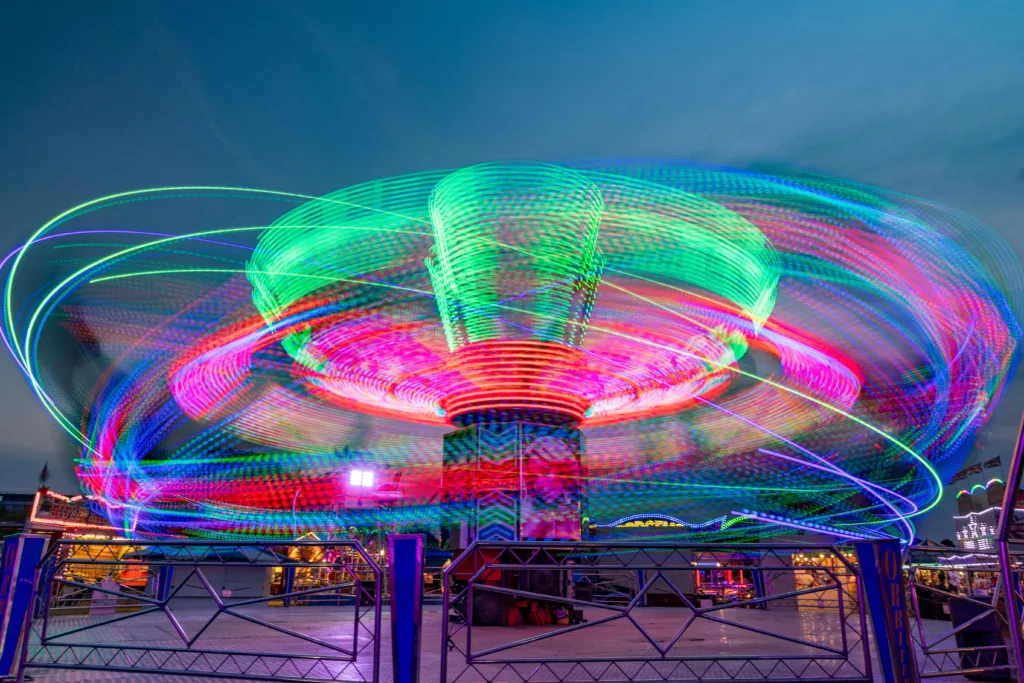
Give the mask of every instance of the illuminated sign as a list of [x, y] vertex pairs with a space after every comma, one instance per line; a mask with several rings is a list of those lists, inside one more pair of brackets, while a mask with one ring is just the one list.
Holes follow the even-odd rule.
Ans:
[[698, 523], [693, 523], [668, 515], [653, 513], [646, 513], [627, 516], [606, 524], [592, 523], [590, 527], [602, 529], [667, 528], [678, 528], [708, 530], [720, 528], [721, 524], [728, 518], [724, 516]]
[[82, 495], [71, 497], [48, 491], [40, 490], [36, 494], [29, 520], [30, 524], [49, 525], [76, 528], [83, 528], [118, 531], [111, 526], [106, 518], [92, 510], [90, 503], [92, 499]]
[[972, 512], [962, 516], [955, 516], [957, 544], [963, 548], [971, 550], [994, 550], [993, 540], [997, 530], [999, 514], [999, 508], [994, 507], [978, 512]]
[[911, 683], [917, 679], [910, 633], [910, 627], [905, 596], [905, 586], [903, 578], [902, 549], [898, 540], [854, 543], [862, 571], [862, 578], [879, 651], [884, 683]]
[[650, 528], [657, 527], [680, 528], [687, 528], [682, 524], [661, 519], [642, 519], [625, 522], [616, 528]]

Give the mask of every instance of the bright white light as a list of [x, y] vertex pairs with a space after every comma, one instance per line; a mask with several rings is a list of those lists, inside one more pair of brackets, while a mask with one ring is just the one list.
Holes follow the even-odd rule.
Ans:
[[372, 470], [359, 470], [355, 469], [351, 471], [350, 478], [350, 485], [367, 488], [373, 487], [374, 483], [374, 474]]

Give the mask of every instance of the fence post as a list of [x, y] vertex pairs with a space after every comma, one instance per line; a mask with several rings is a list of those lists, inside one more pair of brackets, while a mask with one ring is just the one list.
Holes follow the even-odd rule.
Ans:
[[1007, 648], [1012, 674], [1018, 683], [1024, 683], [1024, 636], [1022, 636], [1022, 621], [1021, 606], [1016, 598], [1018, 583], [1015, 577], [1013, 560], [1009, 543], [1013, 540], [1019, 543], [1019, 521], [1016, 512], [1020, 488], [1024, 471], [1024, 416], [1022, 416], [1016, 444], [1011, 459], [1004, 489], [1004, 496], [1000, 512], [995, 542], [999, 555], [1000, 573], [1006, 598], [1004, 603], [1010, 638]]
[[906, 592], [903, 574], [903, 556], [899, 541], [894, 539], [866, 542], [858, 542], [854, 544], [858, 559], [865, 595], [867, 599], [879, 660], [885, 683], [916, 683], [919, 679], [915, 661], [905, 597]]
[[[756, 599], [762, 599], [767, 596], [765, 583], [762, 569], [752, 569], [752, 581]], [[761, 610], [768, 610], [768, 605], [767, 601], [762, 601], [756, 606]]]
[[[287, 595], [293, 592], [296, 574], [296, 567], [292, 566], [286, 566], [284, 569], [284, 582], [283, 591], [285, 595]], [[289, 608], [292, 604], [292, 597], [287, 597], [283, 599], [283, 605]]]
[[167, 601], [171, 593], [175, 566], [171, 565], [159, 566], [157, 575], [155, 596], [157, 600], [163, 602]]
[[419, 683], [423, 597], [424, 538], [423, 534], [393, 534], [388, 536], [389, 575], [393, 669], [394, 683]]
[[0, 570], [0, 677], [12, 676], [22, 639], [28, 637], [27, 626], [31, 622], [28, 618], [34, 596], [36, 568], [45, 550], [47, 537], [41, 535], [21, 533], [4, 537], [2, 563]]

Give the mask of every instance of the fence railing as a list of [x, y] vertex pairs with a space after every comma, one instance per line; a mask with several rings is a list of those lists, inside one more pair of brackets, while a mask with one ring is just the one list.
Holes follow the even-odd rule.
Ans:
[[334, 681], [379, 682], [382, 573], [372, 557], [355, 541], [298, 541], [275, 547], [263, 544], [183, 541], [63, 540], [52, 545], [36, 570], [34, 603], [28, 614], [19, 670], [19, 683], [32, 668], [164, 674], [251, 680]]
[[[613, 681], [700, 681], [727, 679], [736, 683], [842, 681], [865, 683], [871, 679], [863, 583], [853, 555], [840, 546], [734, 545], [643, 543], [481, 543], [460, 554], [442, 573], [440, 667], [428, 635], [431, 665], [421, 680], [449, 683], [603, 683]], [[385, 576], [373, 557], [355, 542], [291, 542], [284, 546], [236, 543], [63, 540], [52, 546], [37, 568], [34, 605], [28, 617], [19, 676], [37, 669], [177, 674], [198, 677], [262, 680], [379, 682]], [[921, 679], [965, 675], [1009, 678], [1013, 663], [999, 557], [946, 547], [911, 547], [905, 574], [916, 668]], [[1021, 585], [1020, 558], [1014, 556], [1015, 585]], [[714, 586], [702, 585], [697, 575], [714, 577]]]
[[1005, 609], [1004, 595], [999, 558], [994, 554], [981, 554], [968, 550], [944, 547], [924, 546], [909, 548], [906, 580], [912, 624], [911, 631], [919, 677], [926, 678], [965, 675], [1010, 680], [1011, 663], [1008, 655], [1009, 629]]
[[576, 573], [574, 584], [574, 591], [584, 590], [589, 593], [591, 601], [605, 605], [628, 605], [637, 595], [639, 589], [638, 582], [641, 575], [636, 571], [629, 571], [619, 572], [603, 570], [592, 572], [583, 570]]
[[[847, 553], [831, 546], [735, 545], [725, 546], [651, 543], [517, 543], [479, 542], [455, 559], [444, 573], [440, 682], [479, 683], [514, 680], [524, 683], [557, 683], [617, 681], [700, 681], [725, 678], [735, 682], [788, 681], [871, 681], [871, 662], [867, 649], [863, 588], [856, 565]], [[596, 601], [587, 586], [602, 575], [632, 572], [642, 579], [635, 594], [624, 605]], [[711, 569], [740, 579], [732, 591], [721, 590], [714, 601], [703, 600], [692, 580], [696, 572]], [[833, 607], [824, 609], [820, 597], [826, 596]]]

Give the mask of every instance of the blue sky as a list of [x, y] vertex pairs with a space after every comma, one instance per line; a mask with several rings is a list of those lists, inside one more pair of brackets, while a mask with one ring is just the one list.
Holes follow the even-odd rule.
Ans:
[[[737, 164], [764, 162], [798, 165], [946, 203], [982, 217], [1024, 252], [1024, 2], [611, 2], [281, 3], [224, 0], [213, 3], [188, 0], [174, 3], [48, 2], [0, 4], [0, 196], [4, 209], [0, 246], [11, 247], [53, 214], [88, 198], [124, 189], [167, 184], [230, 184], [319, 193], [375, 177], [496, 159], [564, 160], [585, 157], [658, 156]], [[0, 491], [30, 488], [43, 458], [71, 452], [35, 404], [11, 360], [0, 361], [0, 455], [5, 461]], [[1024, 394], [1015, 384], [994, 422], [986, 454], [1009, 453]], [[51, 464], [56, 487], [72, 488], [70, 468]]]

